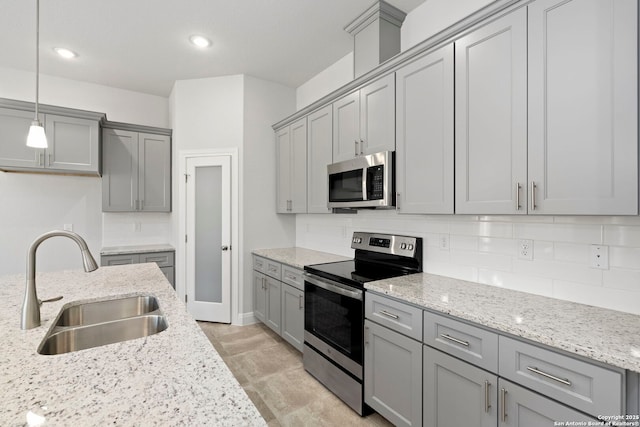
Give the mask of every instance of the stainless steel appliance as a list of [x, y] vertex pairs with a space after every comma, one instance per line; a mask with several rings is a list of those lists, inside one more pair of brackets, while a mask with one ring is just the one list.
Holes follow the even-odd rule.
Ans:
[[305, 266], [305, 283], [304, 344], [303, 361], [305, 369], [359, 414], [363, 415], [368, 409], [363, 401], [364, 319], [364, 283], [381, 279], [422, 272], [422, 238], [360, 232], [354, 232], [351, 245], [355, 252], [354, 260]]
[[367, 155], [359, 156], [352, 159], [327, 165], [329, 186], [328, 208], [387, 208], [395, 206], [394, 171], [394, 152], [388, 151]]

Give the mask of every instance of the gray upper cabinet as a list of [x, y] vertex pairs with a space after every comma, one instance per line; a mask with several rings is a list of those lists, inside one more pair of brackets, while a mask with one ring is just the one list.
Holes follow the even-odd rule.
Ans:
[[133, 131], [107, 128], [103, 130], [103, 212], [132, 212], [136, 211], [159, 212], [171, 212], [171, 145], [169, 136], [135, 132]]
[[307, 176], [308, 180], [307, 185], [307, 213], [332, 213], [328, 206], [328, 180], [327, 165], [332, 163], [332, 149], [333, 123], [332, 108], [330, 104], [323, 108], [309, 115], [307, 119]]
[[537, 0], [529, 5], [529, 55], [529, 123], [528, 127], [529, 187], [536, 185], [529, 208], [529, 214], [638, 214], [638, 145], [637, 74], [638, 52], [637, 38], [638, 0]]
[[307, 209], [307, 118], [305, 117], [286, 127], [276, 132], [277, 168], [277, 213], [305, 213]]
[[338, 100], [333, 103], [333, 161], [336, 162], [350, 159], [354, 157], [384, 151], [395, 151], [395, 75], [391, 73]]
[[454, 50], [451, 44], [401, 68], [396, 73], [396, 202], [398, 213], [423, 213], [442, 214], [454, 212], [454, 67]]
[[527, 19], [526, 8], [521, 8], [474, 31], [455, 42], [456, 125], [455, 142], [455, 212], [461, 214], [525, 214], [526, 208], [527, 156]]
[[[41, 172], [94, 175], [100, 175], [100, 137], [99, 124], [103, 114], [72, 110], [55, 107], [44, 107], [45, 111], [58, 111], [62, 113], [75, 114], [81, 117], [75, 117], [52, 113], [40, 114], [40, 120], [45, 128], [48, 145], [47, 149], [36, 149], [26, 146], [26, 139], [33, 116], [33, 112], [19, 109], [0, 108], [0, 169]], [[10, 104], [26, 108], [31, 104], [15, 102]]]

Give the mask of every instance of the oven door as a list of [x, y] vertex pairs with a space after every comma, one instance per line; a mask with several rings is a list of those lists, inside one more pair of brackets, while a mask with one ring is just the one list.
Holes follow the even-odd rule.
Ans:
[[305, 278], [305, 342], [356, 376], [361, 378], [362, 373], [363, 351], [364, 291], [354, 288], [306, 273]]

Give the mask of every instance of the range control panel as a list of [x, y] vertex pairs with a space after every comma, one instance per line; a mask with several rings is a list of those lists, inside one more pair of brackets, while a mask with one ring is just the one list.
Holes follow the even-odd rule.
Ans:
[[352, 239], [351, 248], [370, 251], [404, 256], [413, 257], [417, 248], [419, 238], [407, 236], [402, 236], [360, 232], [354, 232]]

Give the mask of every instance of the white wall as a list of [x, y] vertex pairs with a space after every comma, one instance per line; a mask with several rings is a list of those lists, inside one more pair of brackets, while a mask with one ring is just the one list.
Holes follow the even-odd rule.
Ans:
[[[354, 73], [353, 52], [351, 52], [300, 86], [296, 90], [296, 108], [299, 110], [314, 102], [353, 80]], [[276, 122], [285, 118], [286, 115], [276, 120]]]
[[295, 89], [249, 76], [245, 76], [244, 109], [244, 140], [243, 207], [242, 211], [244, 216], [241, 229], [244, 245], [241, 263], [244, 275], [244, 291], [243, 306], [244, 312], [252, 312], [253, 303], [252, 284], [252, 262], [251, 251], [257, 248], [290, 247], [295, 245], [295, 215], [276, 214], [276, 153], [274, 133], [271, 125], [294, 112], [295, 100]]
[[[424, 270], [428, 272], [572, 301], [640, 314], [640, 217], [566, 217], [510, 216], [498, 217], [445, 215], [439, 216], [413, 215], [398, 215], [393, 211], [361, 211], [356, 215], [296, 215], [296, 246], [353, 256], [349, 241], [353, 231], [374, 231], [413, 235], [425, 238]], [[493, 2], [492, 0], [429, 0], [407, 15], [402, 28], [402, 47], [403, 51], [446, 28], [468, 15]], [[346, 73], [335, 64], [298, 88], [298, 109], [339, 88]], [[610, 267], [607, 271], [589, 268], [589, 249], [592, 244], [609, 246]], [[521, 238], [534, 240], [534, 261], [528, 261], [518, 258], [517, 248]], [[443, 234], [449, 237], [449, 250], [441, 250], [439, 243]]]
[[[53, 229], [61, 229], [66, 224], [73, 224], [74, 230], [85, 238], [97, 260], [101, 246], [124, 244], [130, 242], [167, 242], [171, 239], [170, 228], [170, 215], [122, 214], [101, 214], [101, 182], [100, 178], [86, 177], [7, 173], [0, 173], [0, 256], [0, 274], [24, 273], [26, 252], [30, 243], [40, 234]], [[167, 98], [50, 76], [40, 75], [40, 103], [106, 113], [108, 120], [169, 128], [169, 109]], [[71, 248], [74, 244], [66, 239], [56, 238], [44, 243], [38, 253], [38, 270], [47, 271], [81, 267], [80, 257], [72, 254], [78, 249]], [[0, 67], [0, 97], [33, 102], [35, 94], [35, 73]], [[141, 223], [141, 232], [133, 233], [133, 225], [136, 221]], [[103, 229], [109, 234], [103, 236]]]

